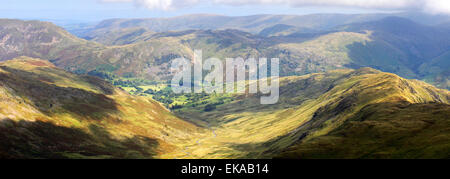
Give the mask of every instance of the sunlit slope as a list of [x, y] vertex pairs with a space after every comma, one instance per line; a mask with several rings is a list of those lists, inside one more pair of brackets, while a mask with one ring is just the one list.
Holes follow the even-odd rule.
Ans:
[[0, 158], [157, 158], [163, 153], [179, 150], [174, 144], [183, 142], [201, 130], [194, 126], [175, 117], [158, 103], [148, 99], [130, 95], [95, 77], [85, 76], [80, 76], [60, 70], [47, 61], [25, 57], [21, 57], [16, 59], [0, 63]]
[[373, 158], [404, 159], [420, 158], [424, 159], [435, 158], [450, 158], [449, 150], [450, 146], [449, 137], [450, 139], [450, 105], [437, 103], [421, 104], [397, 103], [381, 103], [368, 105], [357, 114], [351, 117], [339, 127], [322, 136], [306, 138], [276, 156], [278, 158], [294, 158], [298, 159], [313, 158]]
[[[423, 142], [428, 137], [443, 137], [435, 143], [428, 142], [429, 147], [435, 147], [437, 153], [430, 153], [427, 157], [447, 157], [438, 154], [449, 150], [448, 117], [450, 94], [447, 90], [441, 90], [420, 81], [402, 79], [396, 75], [382, 72], [368, 68], [363, 68], [359, 70], [341, 70], [318, 74], [314, 74], [298, 77], [286, 77], [281, 80], [280, 102], [275, 105], [259, 105], [259, 96], [237, 96], [234, 102], [217, 106], [216, 110], [204, 113], [203, 108], [195, 108], [178, 111], [178, 115], [202, 125], [209, 125], [211, 131], [209, 136], [192, 140], [189, 144], [185, 145], [185, 151], [190, 155], [175, 153], [168, 154], [169, 157], [206, 158], [272, 158], [293, 145], [307, 141], [313, 141], [319, 138], [330, 135], [334, 132], [348, 126], [347, 124], [356, 119], [365, 120], [375, 119], [383, 123], [390, 123], [388, 119], [375, 116], [365, 116], [368, 110], [372, 110], [373, 114], [384, 116], [399, 116], [397, 120], [411, 119], [411, 121], [420, 121], [424, 115], [438, 122], [434, 127], [436, 133], [420, 136], [415, 128], [409, 128], [411, 123], [399, 123], [394, 126], [382, 126], [382, 130], [389, 130], [393, 134], [404, 137], [404, 141], [416, 135], [417, 139]], [[400, 143], [396, 144], [396, 150], [388, 151], [383, 157], [393, 157], [395, 153], [403, 153], [399, 150], [415, 149], [417, 153], [426, 153], [426, 149], [417, 148], [417, 144]], [[368, 142], [379, 139], [379, 143], [373, 143], [372, 152], [382, 152], [379, 146], [390, 145], [388, 137], [367, 136], [364, 141]], [[425, 108], [415, 107], [409, 108], [411, 115], [403, 111], [393, 114], [398, 105], [423, 105]], [[336, 146], [330, 145], [330, 152], [328, 156], [332, 157], [333, 150], [337, 150], [341, 147], [358, 148], [349, 142]], [[349, 154], [348, 158], [362, 158], [365, 156]], [[308, 149], [320, 151], [320, 145], [308, 148]], [[353, 126], [359, 130], [364, 134], [365, 127]], [[351, 137], [341, 136], [343, 140], [352, 141]], [[439, 112], [434, 114], [434, 110]], [[410, 156], [419, 157], [420, 155]]]

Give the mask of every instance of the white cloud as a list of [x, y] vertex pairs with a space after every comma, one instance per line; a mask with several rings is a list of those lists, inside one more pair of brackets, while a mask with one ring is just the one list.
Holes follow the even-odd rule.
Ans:
[[192, 5], [196, 5], [207, 1], [201, 0], [101, 0], [101, 2], [131, 2], [135, 4], [137, 6], [152, 9], [171, 10], [173, 9], [182, 8]]
[[188, 7], [198, 5], [204, 3], [212, 3], [217, 4], [238, 6], [243, 5], [281, 5], [286, 4], [292, 7], [319, 6], [328, 6], [360, 8], [368, 8], [386, 10], [420, 10], [429, 13], [446, 13], [450, 14], [450, 0], [100, 0], [104, 2], [132, 2], [139, 6], [151, 9], [155, 9], [168, 10]]
[[450, 0], [428, 0], [427, 3], [426, 2], [423, 10], [426, 12], [437, 13], [441, 13], [450, 14]]

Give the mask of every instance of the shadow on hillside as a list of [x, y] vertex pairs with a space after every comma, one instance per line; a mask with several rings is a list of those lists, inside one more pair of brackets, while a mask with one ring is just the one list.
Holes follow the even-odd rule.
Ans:
[[94, 76], [86, 75], [82, 75], [82, 78], [87, 81], [91, 85], [96, 87], [106, 95], [110, 95], [114, 94], [114, 86], [110, 83], [98, 77]]
[[156, 154], [156, 149], [159, 145], [157, 140], [140, 136], [136, 136], [132, 138], [128, 138], [121, 140], [113, 139], [108, 131], [101, 127], [93, 125], [89, 126], [90, 132], [88, 133], [80, 129], [63, 127], [47, 122], [38, 121], [32, 122], [22, 120], [17, 122], [9, 119], [2, 119], [0, 122], [0, 158], [24, 159], [41, 158], [59, 159], [70, 158], [83, 158], [87, 157], [96, 158], [114, 158], [118, 159], [125, 158], [153, 158]]
[[401, 51], [395, 47], [388, 46], [381, 41], [375, 39], [375, 40], [368, 42], [361, 43], [357, 42], [347, 45], [346, 48], [349, 49], [348, 55], [352, 62], [343, 66], [348, 67], [346, 68], [356, 69], [364, 67], [369, 67], [385, 72], [392, 73], [396, 74], [405, 78], [417, 78], [420, 76], [419, 67], [424, 63], [424, 59], [418, 57], [411, 53], [407, 51]]
[[[326, 123], [330, 122], [336, 119], [336, 117], [344, 115], [352, 112], [357, 104], [357, 97], [355, 93], [350, 93], [343, 96], [337, 101], [329, 103], [317, 109], [312, 116], [310, 120], [300, 126], [297, 126], [297, 129], [285, 135], [279, 136], [267, 141], [259, 143], [255, 143], [239, 144], [231, 146], [236, 150], [242, 151], [248, 153], [242, 158], [269, 158], [273, 157], [286, 150], [286, 148], [295, 144], [299, 144], [303, 142], [311, 133], [314, 133], [322, 129], [327, 125]], [[318, 152], [322, 150], [321, 148], [316, 148]], [[343, 123], [347, 125], [347, 121]]]
[[42, 112], [49, 115], [56, 112], [68, 112], [76, 115], [81, 118], [85, 118], [97, 120], [114, 113], [118, 111], [116, 102], [105, 95], [112, 94], [113, 90], [107, 86], [100, 80], [87, 77], [84, 78], [88, 83], [101, 89], [106, 94], [100, 94], [77, 88], [65, 87], [60, 87], [52, 84], [52, 79], [46, 76], [21, 70], [10, 68], [5, 66], [1, 66], [0, 69], [9, 73], [0, 73], [0, 82], [13, 89], [16, 95], [18, 95], [25, 99], [29, 99], [32, 103], [35, 106]]
[[379, 103], [368, 105], [361, 109], [355, 114], [350, 116], [337, 128], [322, 136], [306, 139], [310, 134], [315, 132], [315, 130], [323, 128], [322, 124], [326, 122], [333, 116], [337, 116], [336, 111], [323, 110], [319, 109], [316, 113], [311, 121], [299, 127], [296, 131], [264, 142], [258, 143], [235, 144], [231, 146], [232, 148], [246, 154], [240, 158], [267, 158], [314, 159], [355, 159], [359, 158], [376, 159], [416, 159], [449, 158], [449, 153], [448, 140], [450, 136], [447, 130], [450, 123], [448, 116], [450, 112], [449, 104], [435, 103], [412, 104], [405, 102], [397, 102], [395, 103]]

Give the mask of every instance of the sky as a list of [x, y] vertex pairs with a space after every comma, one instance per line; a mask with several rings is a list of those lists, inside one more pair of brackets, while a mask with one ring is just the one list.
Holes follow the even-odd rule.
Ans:
[[112, 18], [135, 18], [158, 17], [167, 17], [178, 16], [188, 14], [218, 14], [232, 16], [239, 16], [259, 14], [296, 14], [301, 15], [319, 13], [345, 13], [349, 14], [364, 13], [396, 12], [403, 11], [415, 11], [433, 14], [450, 14], [450, 0], [62, 0], [0, 0], [0, 18], [33, 19], [71, 20], [78, 21], [97, 21]]

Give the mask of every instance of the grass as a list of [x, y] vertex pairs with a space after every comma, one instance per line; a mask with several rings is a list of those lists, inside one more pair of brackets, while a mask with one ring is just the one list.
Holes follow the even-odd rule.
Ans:
[[[216, 110], [205, 112], [199, 107], [174, 112], [185, 119], [209, 128], [210, 133], [203, 138], [196, 138], [182, 147], [191, 155], [188, 156], [177, 153], [171, 153], [164, 156], [184, 158], [269, 158], [282, 152], [289, 147], [305, 141], [311, 141], [326, 136], [343, 127], [364, 109], [369, 106], [386, 102], [404, 104], [420, 104], [439, 101], [448, 104], [449, 96], [448, 91], [438, 89], [417, 81], [410, 81], [402, 79], [398, 76], [369, 69], [363, 69], [355, 71], [344, 70], [321, 74], [316, 74], [299, 77], [289, 77], [281, 79], [281, 98], [279, 104], [270, 106], [258, 105], [258, 96], [243, 98], [218, 106]], [[441, 110], [447, 110], [448, 106], [444, 105], [437, 108]], [[418, 114], [427, 115], [426, 111], [417, 110]], [[447, 125], [439, 125], [438, 128], [444, 129]], [[384, 113], [388, 113], [382, 110], [374, 112]], [[341, 144], [346, 148], [352, 145]], [[438, 151], [447, 150], [444, 146]], [[413, 130], [405, 133], [413, 134]], [[409, 148], [405, 143], [402, 147]], [[352, 156], [354, 159], [362, 156]], [[378, 145], [386, 145], [384, 142]], [[317, 145], [315, 149], [320, 150]]]
[[[132, 96], [123, 91], [113, 87], [108, 83], [97, 78], [80, 76], [68, 73], [51, 66], [35, 65], [39, 63], [49, 63], [43, 60], [24, 58], [5, 62], [0, 64], [1, 71], [0, 88], [0, 118], [2, 122], [0, 136], [3, 142], [0, 148], [0, 158], [7, 158], [112, 158], [157, 158], [163, 153], [177, 149], [177, 144], [202, 131], [202, 129], [181, 120], [173, 115], [159, 103], [144, 97]], [[28, 130], [25, 135], [20, 134], [21, 129]], [[30, 144], [20, 140], [33, 141]], [[11, 125], [16, 127], [6, 127]], [[22, 136], [18, 138], [13, 136]]]
[[[163, 100], [172, 99], [172, 103], [185, 103], [181, 108], [173, 109], [173, 113], [147, 96], [131, 95], [98, 78], [75, 75], [58, 69], [41, 60], [23, 57], [16, 60], [0, 63], [0, 118], [1, 158], [204, 158], [271, 158], [275, 156], [293, 158], [448, 158], [448, 118], [450, 95], [447, 90], [441, 90], [420, 81], [404, 79], [396, 75], [367, 68], [356, 70], [339, 70], [296, 77], [285, 77], [280, 80], [280, 99], [278, 105], [259, 105], [260, 94], [213, 95], [195, 94], [173, 95], [168, 86], [146, 85], [138, 88], [151, 89]], [[215, 109], [205, 110], [207, 105], [216, 105]], [[22, 128], [29, 132], [21, 133]]]
[[280, 154], [279, 157], [284, 158], [385, 158], [394, 158], [398, 159], [405, 158], [409, 159], [416, 158], [449, 158], [448, 149], [450, 144], [447, 140], [450, 136], [448, 115], [450, 115], [450, 106], [445, 104], [409, 104], [393, 103], [385, 104], [377, 104], [368, 106], [352, 117], [340, 127], [324, 135], [300, 143]]

